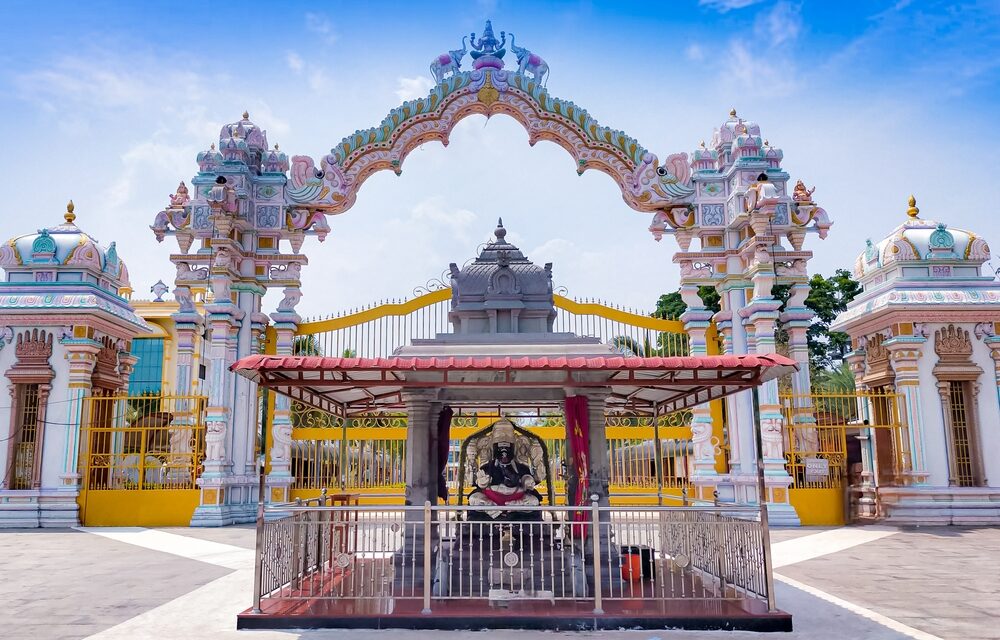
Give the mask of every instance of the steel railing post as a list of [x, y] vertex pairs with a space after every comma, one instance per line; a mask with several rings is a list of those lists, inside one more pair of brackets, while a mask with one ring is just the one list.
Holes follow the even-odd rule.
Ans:
[[752, 392], [755, 436], [758, 494], [758, 500], [760, 512], [762, 548], [764, 566], [768, 611], [773, 612], [777, 611], [775, 599], [771, 548], [770, 541], [766, 488], [760, 419], [760, 409], [758, 388], [754, 387]]
[[431, 535], [432, 517], [431, 502], [426, 500], [424, 504], [423, 531], [424, 536], [423, 545], [423, 550], [424, 554], [423, 563], [423, 607], [422, 614], [431, 614], [431, 608], [432, 580], [431, 572], [432, 566], [431, 559]]
[[[266, 464], [266, 449], [268, 417], [267, 411], [268, 403], [268, 389], [265, 388], [262, 393], [263, 403], [263, 413], [260, 425], [260, 450], [257, 458], [258, 464], [258, 497], [255, 542], [254, 591], [254, 598], [253, 613], [261, 613], [260, 605], [262, 596], [263, 570], [263, 548], [266, 480], [265, 476]], [[199, 398], [196, 404], [199, 412], [197, 422], [201, 424], [203, 406]], [[197, 451], [192, 459], [192, 463], [196, 461], [198, 457]], [[192, 447], [197, 450], [199, 446]]]
[[591, 508], [592, 533], [591, 534], [593, 551], [594, 599], [594, 608], [593, 613], [596, 615], [603, 615], [602, 596], [602, 584], [603, 580], [602, 573], [601, 553], [600, 542], [599, 497], [595, 494], [591, 496], [592, 503]]

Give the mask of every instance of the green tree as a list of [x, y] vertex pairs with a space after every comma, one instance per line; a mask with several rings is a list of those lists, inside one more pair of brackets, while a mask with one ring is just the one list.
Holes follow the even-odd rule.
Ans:
[[[683, 300], [679, 291], [661, 295], [651, 316], [663, 319], [676, 319], [687, 310], [687, 305]], [[706, 308], [714, 312], [721, 311], [720, 297], [716, 289], [710, 286], [699, 286], [698, 294]]]
[[[861, 285], [853, 279], [849, 271], [840, 268], [829, 278], [816, 273], [809, 281], [810, 291], [803, 304], [815, 313], [815, 317], [807, 332], [807, 337], [811, 368], [815, 372], [832, 369], [835, 361], [842, 359], [850, 343], [848, 334], [829, 331], [830, 324], [862, 290]], [[664, 318], [676, 318], [688, 308], [678, 292], [661, 295], [652, 316]], [[714, 287], [700, 286], [698, 293], [706, 307], [716, 312], [720, 310], [719, 296]], [[781, 302], [780, 312], [785, 310], [791, 291], [791, 284], [779, 284], [772, 288], [772, 296]], [[777, 350], [787, 355], [788, 336], [786, 329], [779, 324], [776, 333]]]
[[[829, 328], [833, 321], [862, 290], [861, 286], [846, 269], [837, 269], [832, 277], [824, 277], [820, 274], [814, 274], [809, 281], [810, 291], [804, 302], [805, 306], [814, 312], [815, 316], [811, 325], [807, 331], [807, 338], [811, 367], [815, 373], [834, 368], [834, 362], [842, 359], [850, 344], [849, 335], [841, 332], [831, 332]], [[779, 311], [785, 310], [791, 290], [791, 285], [776, 285], [772, 290], [772, 295], [783, 303]], [[787, 332], [780, 325], [776, 337], [779, 346], [783, 345], [787, 348]]]
[[292, 351], [293, 355], [302, 356], [311, 356], [322, 355], [322, 349], [319, 344], [317, 337], [311, 334], [299, 336], [293, 339]]

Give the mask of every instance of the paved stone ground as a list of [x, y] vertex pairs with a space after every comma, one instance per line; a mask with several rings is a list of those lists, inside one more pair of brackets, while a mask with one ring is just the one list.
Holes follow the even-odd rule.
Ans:
[[[498, 640], [551, 640], [555, 638], [599, 638], [611, 640], [721, 639], [794, 640], [1000, 639], [1000, 529], [932, 528], [910, 529], [786, 529], [773, 531], [778, 579], [776, 591], [779, 606], [794, 615], [795, 632], [770, 636], [745, 633], [657, 631], [628, 631], [575, 634], [499, 631], [477, 633], [317, 631], [235, 632], [235, 613], [249, 604], [252, 571], [246, 559], [253, 546], [253, 527], [210, 529], [114, 530], [41, 530], [0, 532], [2, 624], [0, 638], [15, 640], [91, 639], [96, 640], [190, 639], [273, 640], [340, 640], [346, 638], [408, 640], [455, 640], [463, 638]], [[152, 545], [135, 541], [148, 533], [154, 538]]]
[[868, 608], [915, 628], [946, 638], [967, 638], [1000, 639], [1000, 529], [948, 527], [909, 528], [897, 534], [837, 553], [781, 568], [779, 573]]
[[0, 562], [3, 578], [0, 582], [0, 598], [4, 612], [0, 617], [0, 637], [12, 640], [76, 640], [116, 625], [230, 573], [224, 568], [116, 542], [79, 530], [0, 531]]

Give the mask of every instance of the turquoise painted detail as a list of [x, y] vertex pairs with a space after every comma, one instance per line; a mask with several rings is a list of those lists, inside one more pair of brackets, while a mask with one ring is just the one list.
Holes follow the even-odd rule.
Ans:
[[583, 130], [588, 140], [605, 145], [610, 145], [620, 151], [638, 167], [649, 152], [634, 138], [622, 131], [603, 126], [583, 108], [570, 101], [552, 97], [545, 88], [524, 75], [515, 73], [509, 76], [509, 84], [531, 96], [533, 100], [543, 111], [567, 118]]
[[[527, 76], [514, 72], [505, 72], [507, 84], [528, 95], [542, 112], [557, 115], [569, 120], [582, 130], [587, 140], [593, 143], [610, 146], [619, 151], [632, 162], [633, 168], [640, 165], [649, 152], [636, 139], [621, 131], [600, 125], [588, 112], [571, 101], [553, 98], [546, 89]], [[418, 117], [437, 111], [447, 98], [461, 90], [475, 91], [478, 87], [473, 85], [472, 72], [461, 72], [444, 80], [433, 88], [426, 98], [408, 101], [391, 111], [378, 126], [346, 136], [331, 152], [336, 164], [342, 167], [348, 157], [363, 147], [389, 142], [396, 131], [405, 123]], [[497, 86], [502, 75], [491, 81]]]
[[471, 83], [471, 72], [462, 72], [446, 79], [432, 89], [426, 98], [407, 101], [391, 111], [378, 126], [362, 131], [358, 131], [346, 137], [335, 147], [331, 151], [337, 165], [342, 166], [348, 157], [357, 150], [368, 145], [388, 142], [401, 125], [414, 118], [436, 111], [447, 97], [467, 86]]
[[31, 252], [33, 254], [55, 254], [56, 250], [56, 243], [49, 233], [47, 229], [43, 229], [38, 235], [32, 243]]

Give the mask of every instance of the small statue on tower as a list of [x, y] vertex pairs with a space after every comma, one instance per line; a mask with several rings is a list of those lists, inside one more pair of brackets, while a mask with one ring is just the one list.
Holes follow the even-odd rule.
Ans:
[[815, 186], [811, 189], [807, 189], [802, 180], [798, 180], [793, 191], [793, 200], [796, 202], [800, 202], [807, 203], [812, 202], [812, 194], [815, 190]]

